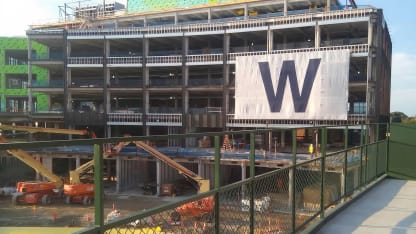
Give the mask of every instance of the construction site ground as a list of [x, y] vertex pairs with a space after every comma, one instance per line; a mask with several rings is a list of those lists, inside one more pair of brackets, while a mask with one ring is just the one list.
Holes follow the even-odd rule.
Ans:
[[[88, 206], [80, 204], [66, 204], [64, 198], [55, 198], [52, 204], [48, 205], [12, 205], [11, 196], [0, 196], [0, 233], [8, 227], [87, 227], [94, 224], [94, 205]], [[110, 193], [106, 193], [104, 201], [104, 211], [105, 217], [114, 209], [120, 210], [121, 217], [137, 213], [143, 210], [169, 203], [184, 198], [176, 197], [171, 197], [167, 196], [161, 197], [150, 195], [145, 195], [140, 191], [130, 191], [127, 193], [118, 194]]]

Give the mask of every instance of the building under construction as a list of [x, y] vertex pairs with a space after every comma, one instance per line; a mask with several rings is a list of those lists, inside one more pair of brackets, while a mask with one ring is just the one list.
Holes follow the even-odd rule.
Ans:
[[[261, 128], [378, 123], [388, 121], [390, 101], [391, 56], [392, 48], [389, 32], [381, 9], [371, 6], [357, 6], [353, 0], [344, 3], [337, 0], [294, 0], [188, 1], [149, 1], [129, 0], [124, 10], [117, 4], [104, 3], [101, 7], [66, 7], [61, 22], [31, 26], [27, 33], [29, 42], [28, 57], [28, 119], [15, 124], [78, 129], [90, 127], [101, 137], [113, 137], [127, 135], [153, 135]], [[157, 146], [210, 147], [210, 139], [188, 139], [185, 141], [170, 139]], [[49, 112], [38, 113], [34, 107], [33, 94], [39, 92], [47, 93], [49, 99]], [[257, 143], [271, 146], [272, 139], [276, 139], [283, 148], [287, 138], [285, 130], [276, 135], [258, 136]], [[47, 69], [48, 82], [39, 82], [31, 76], [34, 65]], [[45, 54], [33, 54], [31, 47], [35, 41], [49, 48]], [[314, 131], [306, 130], [298, 133], [301, 140], [309, 142], [314, 140]], [[342, 135], [332, 130], [331, 143], [343, 142]], [[235, 142], [244, 148], [247, 140], [242, 137]]]

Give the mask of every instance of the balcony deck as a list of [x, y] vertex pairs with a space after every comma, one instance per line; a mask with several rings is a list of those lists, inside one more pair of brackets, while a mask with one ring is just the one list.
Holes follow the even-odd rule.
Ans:
[[416, 201], [415, 197], [416, 191], [416, 181], [411, 181], [392, 179], [385, 179], [371, 189], [363, 196], [352, 203], [344, 210], [332, 218], [327, 220], [323, 227], [315, 233], [339, 233], [337, 234], [352, 233], [362, 234], [371, 233], [416, 233]]

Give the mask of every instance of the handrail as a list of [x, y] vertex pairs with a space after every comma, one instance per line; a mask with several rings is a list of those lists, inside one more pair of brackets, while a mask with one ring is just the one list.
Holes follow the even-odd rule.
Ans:
[[[121, 35], [134, 35], [139, 36], [147, 34], [150, 38], [152, 35], [169, 34], [194, 33], [213, 31], [219, 31], [240, 29], [258, 27], [262, 27], [278, 25], [301, 23], [309, 23], [318, 20], [322, 21], [333, 20], [342, 20], [352, 18], [361, 18], [369, 16], [370, 13], [374, 12], [374, 8], [370, 7], [365, 7], [365, 8], [324, 11], [308, 12], [303, 11], [296, 14], [290, 14], [286, 16], [280, 15], [270, 14], [269, 17], [262, 18], [260, 17], [244, 19], [240, 18], [234, 19], [236, 18], [212, 20], [209, 22], [200, 23], [202, 22], [196, 20], [194, 24], [191, 20], [188, 24], [179, 24], [163, 25], [136, 27], [123, 27], [115, 29], [87, 29], [89, 30], [72, 29], [68, 30], [68, 36], [85, 37], [104, 35], [110, 35], [114, 36]], [[48, 33], [48, 30], [41, 29], [39, 30], [29, 30], [28, 34], [36, 35], [37, 34]]]

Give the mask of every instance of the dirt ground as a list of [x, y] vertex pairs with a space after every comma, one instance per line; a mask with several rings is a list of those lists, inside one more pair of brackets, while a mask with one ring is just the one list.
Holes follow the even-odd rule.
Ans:
[[[94, 224], [94, 205], [86, 206], [79, 204], [66, 204], [64, 198], [55, 198], [52, 204], [48, 205], [21, 205], [13, 206], [11, 200], [11, 196], [0, 196], [0, 227], [16, 226], [23, 227], [35, 226], [44, 227], [87, 227]], [[132, 192], [120, 194], [106, 194], [104, 201], [104, 219], [114, 208], [120, 211], [121, 217], [127, 216], [138, 212], [147, 209], [178, 200], [178, 197], [162, 197], [147, 195], [143, 195], [138, 192]]]

